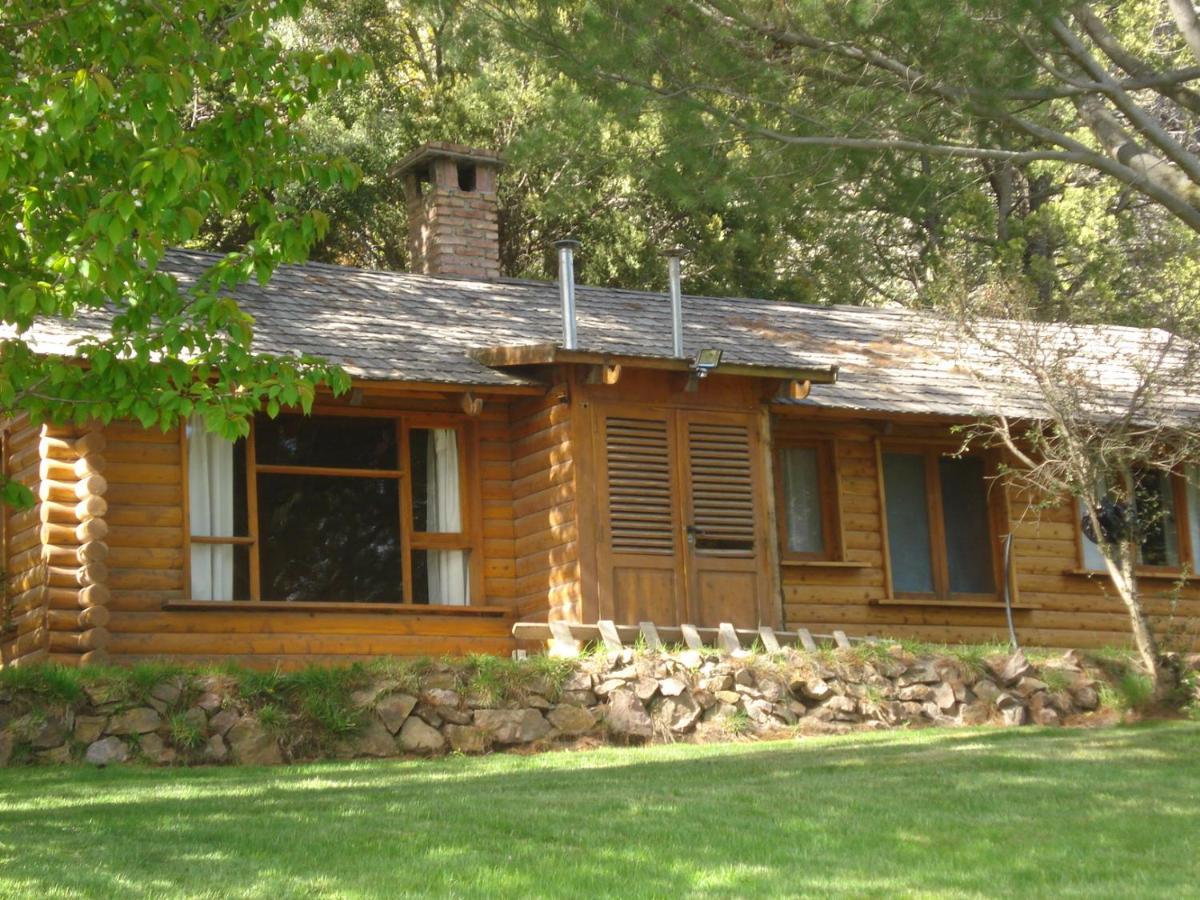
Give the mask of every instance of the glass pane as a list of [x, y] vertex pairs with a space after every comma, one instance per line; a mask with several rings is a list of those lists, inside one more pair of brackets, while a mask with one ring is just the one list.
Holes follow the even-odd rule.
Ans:
[[413, 531], [420, 532], [459, 533], [462, 528], [457, 431], [453, 429], [436, 429], [414, 428], [409, 431], [410, 472], [412, 481]]
[[826, 551], [823, 530], [819, 469], [819, 455], [815, 448], [790, 447], [782, 449], [781, 454], [788, 551], [800, 553], [822, 554]]
[[894, 589], [898, 592], [932, 593], [934, 589], [930, 551], [930, 536], [926, 494], [925, 462], [922, 454], [886, 453], [883, 457], [890, 559]]
[[951, 593], [968, 593], [987, 594], [995, 592], [995, 583], [989, 521], [987, 491], [983, 460], [974, 457], [956, 458], [944, 457], [939, 460], [943, 515]]
[[220, 601], [249, 600], [249, 547], [245, 545], [192, 544], [190, 550], [191, 600]]
[[467, 605], [469, 601], [469, 579], [468, 552], [463, 550], [417, 550], [412, 552], [413, 582], [413, 603], [424, 604]]
[[1171, 476], [1167, 473], [1156, 470], [1145, 470], [1135, 475], [1135, 486], [1139, 520], [1142, 532], [1139, 561], [1145, 566], [1178, 566], [1180, 562], [1177, 530]]
[[258, 489], [262, 599], [290, 601], [400, 602], [403, 598], [400, 541], [398, 480], [374, 478], [290, 475], [258, 473]]
[[245, 440], [231, 442], [206, 431], [200, 417], [194, 417], [187, 423], [189, 531], [191, 535], [211, 537], [247, 536], [246, 467]]
[[[1086, 534], [1081, 534], [1080, 538], [1082, 546], [1084, 567], [1089, 570], [1101, 571], [1105, 570], [1104, 557], [1099, 546], [1087, 538]], [[1086, 514], [1085, 505], [1081, 497], [1077, 502], [1077, 508], [1081, 524]]]
[[399, 468], [395, 421], [389, 418], [313, 417], [282, 415], [273, 420], [261, 415], [256, 418], [255, 428], [256, 457], [258, 464], [395, 470]]

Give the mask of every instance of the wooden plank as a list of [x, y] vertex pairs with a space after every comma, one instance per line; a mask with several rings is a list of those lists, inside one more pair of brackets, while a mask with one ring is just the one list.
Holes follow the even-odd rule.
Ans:
[[639, 623], [639, 632], [645, 644], [646, 649], [651, 652], [656, 652], [661, 648], [662, 644], [656, 627], [653, 622], [645, 621]]
[[773, 629], [769, 626], [765, 625], [759, 627], [759, 637], [766, 652], [771, 654], [781, 652], [781, 647]]
[[815, 653], [818, 649], [814, 639], [808, 629], [804, 628], [799, 628], [797, 632], [798, 639], [800, 644], [804, 650], [811, 653]]
[[851, 644], [844, 631], [840, 630], [833, 630], [832, 633], [836, 644], [839, 649], [849, 649]]
[[695, 626], [689, 623], [684, 623], [679, 626], [686, 646], [690, 649], [699, 650], [704, 648], [704, 644]]
[[729, 654], [734, 654], [742, 649], [739, 639], [732, 623], [723, 622], [718, 625], [718, 645], [723, 652]]
[[601, 638], [607, 650], [612, 651], [619, 651], [625, 648], [614, 624], [611, 620], [599, 620], [597, 623]]

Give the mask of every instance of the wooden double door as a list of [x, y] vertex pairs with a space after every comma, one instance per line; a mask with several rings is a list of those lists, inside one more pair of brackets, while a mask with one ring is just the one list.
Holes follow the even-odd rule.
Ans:
[[600, 495], [594, 504], [599, 513], [597, 573], [600, 616], [626, 625], [648, 620], [662, 626], [688, 622], [706, 627], [729, 621], [742, 628], [770, 622], [765, 489], [756, 415], [685, 409], [614, 406], [597, 410], [595, 458], [598, 462]]

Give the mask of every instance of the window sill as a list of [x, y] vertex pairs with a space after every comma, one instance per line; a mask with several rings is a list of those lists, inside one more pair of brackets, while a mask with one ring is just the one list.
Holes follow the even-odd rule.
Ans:
[[[966, 599], [948, 599], [944, 600], [933, 598], [927, 599], [905, 598], [883, 598], [870, 601], [871, 605], [888, 606], [911, 606], [957, 608], [975, 608], [1004, 610], [1006, 605], [1003, 601], [983, 599], [976, 600]], [[1010, 604], [1013, 611], [1034, 610], [1043, 608], [1041, 604], [1020, 601]]]
[[324, 612], [401, 615], [442, 615], [462, 617], [506, 617], [513, 611], [507, 606], [485, 605], [464, 606], [408, 604], [321, 602], [239, 601], [202, 601], [186, 600], [165, 602], [162, 608], [166, 611], [235, 612], [294, 612], [317, 613]]
[[797, 559], [780, 558], [779, 565], [787, 567], [813, 567], [836, 568], [870, 568], [871, 564], [866, 562], [854, 561], [830, 560]]
[[[1159, 580], [1194, 582], [1200, 581], [1200, 574], [1194, 573], [1185, 576], [1181, 569], [1136, 569], [1134, 575], [1139, 578]], [[1079, 568], [1069, 568], [1063, 570], [1063, 574], [1083, 576], [1107, 578], [1108, 574], [1106, 570]]]

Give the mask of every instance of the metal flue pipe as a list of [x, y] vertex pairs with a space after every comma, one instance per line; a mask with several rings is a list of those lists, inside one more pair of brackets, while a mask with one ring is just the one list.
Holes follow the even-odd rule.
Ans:
[[686, 252], [682, 248], [676, 247], [662, 252], [668, 261], [669, 287], [672, 319], [673, 357], [684, 358], [683, 339], [681, 277], [681, 261]]
[[558, 252], [559, 274], [559, 290], [562, 309], [563, 329], [563, 348], [570, 350], [577, 349], [574, 261], [574, 253], [581, 246], [579, 241], [571, 238], [567, 238], [553, 242]]

